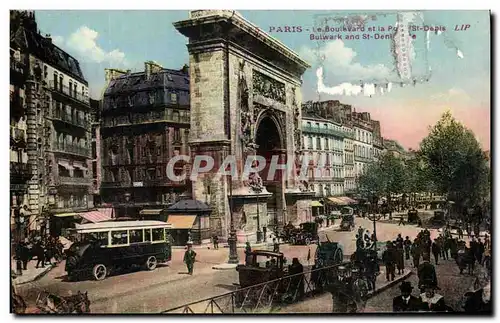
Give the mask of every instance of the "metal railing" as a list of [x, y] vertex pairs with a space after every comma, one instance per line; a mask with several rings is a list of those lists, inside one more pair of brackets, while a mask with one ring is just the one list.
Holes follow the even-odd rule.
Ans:
[[90, 149], [78, 146], [78, 145], [67, 144], [55, 142], [53, 142], [52, 146], [54, 151], [55, 151], [74, 154], [82, 156], [89, 157], [90, 155]]
[[56, 82], [53, 80], [49, 82], [49, 88], [56, 92], [63, 94], [87, 105], [89, 104], [89, 96], [79, 93], [73, 89], [59, 82]]
[[88, 123], [84, 118], [80, 117], [76, 117], [73, 115], [63, 112], [56, 110], [52, 112], [52, 118], [58, 120], [63, 121], [65, 122], [79, 127], [86, 128], [88, 127]]
[[10, 69], [15, 72], [19, 73], [23, 73], [24, 71], [25, 65], [23, 62], [19, 61], [16, 60], [11, 58], [10, 63]]
[[25, 141], [26, 139], [26, 131], [22, 129], [15, 127], [11, 127], [11, 137], [16, 141]]
[[92, 183], [92, 179], [91, 178], [79, 177], [59, 176], [58, 184], [61, 185], [79, 185], [88, 186]]
[[[350, 262], [344, 262], [344, 263], [312, 270], [297, 274], [285, 276], [281, 278], [273, 280], [212, 297], [207, 298], [163, 311], [162, 314], [228, 314], [239, 313], [243, 314], [247, 313], [271, 313], [276, 311], [283, 307], [326, 292], [328, 287], [334, 279], [337, 267], [341, 265], [346, 265]], [[354, 294], [352, 299], [356, 302]]]
[[310, 133], [314, 134], [331, 135], [341, 137], [353, 138], [354, 136], [353, 134], [348, 132], [336, 130], [335, 129], [318, 127], [310, 126], [303, 126], [302, 129], [303, 133]]

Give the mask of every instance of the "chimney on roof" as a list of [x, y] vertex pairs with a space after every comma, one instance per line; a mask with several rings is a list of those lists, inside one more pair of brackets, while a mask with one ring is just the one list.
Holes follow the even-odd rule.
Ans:
[[157, 73], [163, 69], [163, 67], [159, 64], [153, 61], [147, 61], [144, 63], [145, 67], [145, 76], [148, 81], [152, 74]]
[[111, 69], [106, 68], [108, 69], [105, 69], [105, 81], [108, 82], [116, 78], [121, 75], [124, 75], [130, 73], [130, 70], [124, 71], [126, 70], [115, 69], [109, 68]]
[[189, 66], [186, 64], [185, 63], [181, 70], [184, 74], [189, 74]]

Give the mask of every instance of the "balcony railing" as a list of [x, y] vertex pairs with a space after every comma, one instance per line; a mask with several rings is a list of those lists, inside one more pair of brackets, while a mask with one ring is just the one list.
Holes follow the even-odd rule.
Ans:
[[12, 72], [19, 73], [23, 73], [24, 71], [25, 65], [23, 62], [19, 61], [16, 60], [11, 58], [10, 61], [10, 69]]
[[302, 130], [304, 133], [308, 133], [326, 135], [330, 135], [344, 138], [345, 137], [349, 138], [353, 138], [353, 134], [342, 131], [340, 131], [333, 129], [329, 128], [325, 128], [309, 126], [304, 126], [303, 125]]
[[11, 137], [14, 141], [18, 142], [22, 141], [26, 141], [26, 131], [22, 129], [15, 127], [11, 127]]
[[53, 142], [52, 146], [54, 151], [66, 153], [69, 153], [87, 157], [91, 156], [90, 155], [90, 149], [82, 147], [76, 145]]
[[68, 97], [72, 98], [79, 102], [83, 103], [86, 105], [90, 104], [89, 103], [89, 97], [86, 95], [81, 94], [67, 86], [53, 80], [49, 82], [49, 88], [56, 92], [63, 94]]
[[13, 176], [21, 177], [26, 178], [30, 178], [31, 176], [31, 165], [30, 165], [26, 163], [14, 162], [10, 162], [10, 175]]
[[60, 112], [62, 111], [55, 110], [52, 114], [52, 118], [58, 120], [74, 125], [80, 127], [87, 129], [89, 125], [87, 121], [84, 118], [72, 116], [72, 115], [65, 112]]
[[92, 181], [92, 178], [79, 177], [59, 176], [58, 184], [61, 185], [80, 185], [87, 186], [91, 185]]
[[355, 161], [363, 162], [368, 163], [373, 161], [373, 158], [370, 158], [358, 156], [355, 155], [354, 158]]
[[171, 114], [161, 111], [152, 116], [146, 116], [144, 113], [140, 114], [132, 114], [131, 118], [115, 116], [116, 117], [106, 117], [102, 125], [103, 128], [122, 126], [138, 125], [151, 123], [162, 122], [179, 123], [190, 124], [190, 116], [177, 116], [175, 117]]
[[179, 181], [173, 181], [169, 179], [155, 179], [155, 180], [129, 181], [107, 182], [101, 182], [101, 188], [118, 188], [141, 187], [155, 187], [166, 186], [185, 185], [187, 180]]

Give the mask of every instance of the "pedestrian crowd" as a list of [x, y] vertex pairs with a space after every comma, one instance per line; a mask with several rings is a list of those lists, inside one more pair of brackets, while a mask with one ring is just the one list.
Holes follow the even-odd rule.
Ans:
[[27, 270], [28, 263], [36, 258], [37, 261], [36, 268], [43, 268], [48, 264], [55, 264], [51, 261], [54, 259], [56, 264], [63, 260], [64, 255], [63, 250], [64, 247], [60, 241], [59, 237], [56, 237], [48, 235], [42, 236], [33, 236], [17, 243], [15, 251], [15, 259], [21, 261], [22, 265], [22, 270]]
[[[453, 310], [445, 302], [444, 296], [436, 292], [440, 289], [436, 272], [436, 268], [443, 260], [455, 260], [461, 275], [467, 269], [467, 275], [474, 275], [475, 263], [484, 266], [485, 271], [491, 274], [491, 244], [489, 236], [485, 235], [484, 242], [479, 238], [472, 237], [468, 247], [458, 229], [458, 239], [451, 236], [450, 227], [446, 227], [443, 234], [432, 240], [428, 229], [421, 230], [413, 242], [407, 236], [404, 241], [399, 234], [396, 240], [387, 242], [387, 247], [382, 256], [386, 269], [386, 279], [393, 281], [396, 267], [399, 273], [404, 268], [403, 251], [406, 260], [412, 257], [413, 267], [417, 269], [418, 279], [419, 297], [412, 296], [411, 292], [413, 288], [409, 282], [405, 282], [400, 286], [402, 295], [393, 299], [393, 311], [423, 311], [440, 312]], [[488, 306], [483, 302], [478, 302], [481, 306], [470, 305], [474, 301], [468, 301], [463, 307], [467, 311], [478, 311]], [[470, 293], [469, 298], [471, 300], [475, 297], [475, 293]], [[431, 253], [434, 259], [434, 265], [431, 261]]]

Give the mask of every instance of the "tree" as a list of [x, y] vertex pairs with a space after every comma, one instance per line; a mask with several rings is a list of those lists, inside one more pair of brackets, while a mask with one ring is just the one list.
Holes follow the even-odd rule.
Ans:
[[382, 154], [377, 161], [369, 165], [367, 169], [358, 179], [358, 186], [361, 193], [366, 197], [374, 198], [372, 202], [376, 203], [381, 197], [386, 197], [390, 208], [391, 204], [391, 194], [400, 193], [404, 191], [405, 171], [402, 160], [394, 156], [392, 153], [388, 152], [389, 153]]
[[472, 132], [459, 122], [455, 120], [449, 111], [444, 113], [435, 126], [431, 128], [428, 136], [424, 138], [420, 145], [420, 153], [428, 168], [428, 174], [430, 178], [435, 185], [438, 192], [447, 196], [449, 200], [453, 200], [461, 209], [472, 207], [479, 205], [484, 195], [488, 190], [488, 175], [487, 164], [479, 143]]

